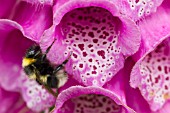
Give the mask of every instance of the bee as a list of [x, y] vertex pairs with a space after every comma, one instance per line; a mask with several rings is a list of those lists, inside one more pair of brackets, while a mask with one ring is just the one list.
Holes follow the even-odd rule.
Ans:
[[25, 73], [30, 79], [32, 79], [36, 80], [39, 84], [44, 86], [53, 96], [57, 97], [57, 93], [55, 93], [52, 89], [52, 88], [56, 88], [57, 89], [64, 85], [66, 83], [68, 78], [67, 75], [66, 71], [64, 69], [65, 64], [69, 61], [70, 56], [71, 58], [71, 53], [70, 55], [65, 61], [60, 64], [56, 66], [51, 63], [47, 58], [47, 55], [50, 50], [56, 39], [54, 39], [54, 40], [50, 46], [49, 46], [45, 52], [46, 53], [42, 53], [42, 51], [39, 45], [34, 45], [29, 48], [26, 52], [25, 56], [22, 61], [22, 66]]

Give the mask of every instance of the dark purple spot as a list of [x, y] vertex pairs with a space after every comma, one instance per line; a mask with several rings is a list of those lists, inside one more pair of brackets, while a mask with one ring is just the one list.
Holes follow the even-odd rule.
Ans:
[[87, 53], [85, 52], [83, 52], [83, 56], [86, 57], [87, 55]]
[[105, 102], [106, 102], [106, 98], [103, 98], [102, 101]]
[[96, 70], [98, 68], [95, 66], [93, 66], [93, 69]]
[[105, 31], [103, 31], [103, 34], [107, 36], [109, 36], [109, 33]]
[[90, 48], [94, 46], [91, 44], [88, 45], [89, 49]]
[[82, 36], [85, 37], [86, 33], [87, 32], [82, 32]]
[[89, 26], [84, 27], [87, 29], [89, 29]]
[[106, 19], [103, 19], [102, 22], [105, 23], [106, 21]]
[[84, 44], [78, 44], [78, 46], [82, 52], [84, 49]]
[[165, 84], [165, 89], [168, 90], [168, 86], [166, 85]]
[[169, 80], [169, 77], [164, 78], [167, 80]]
[[97, 74], [97, 72], [96, 71], [92, 71], [92, 74]]
[[135, 0], [136, 3], [140, 2], [138, 1], [140, 0]]
[[167, 59], [164, 57], [161, 59], [165, 61]]
[[96, 19], [96, 21], [95, 19], [96, 24], [100, 24], [100, 21]]
[[98, 28], [97, 27], [93, 27], [92, 30], [97, 30]]
[[167, 66], [164, 67], [165, 73], [166, 74], [168, 74]]
[[77, 107], [80, 107], [81, 105], [81, 103], [79, 103], [78, 102]]
[[79, 67], [82, 68], [83, 68], [83, 64], [79, 64]]
[[88, 75], [90, 75], [90, 73], [85, 74]]
[[77, 58], [78, 57], [74, 52], [73, 54], [74, 58]]
[[83, 39], [84, 42], [87, 42], [89, 40], [87, 39]]
[[78, 19], [81, 20], [82, 20], [83, 17], [82, 16], [78, 16]]
[[106, 27], [102, 27], [101, 30], [107, 29], [106, 28]]
[[155, 78], [155, 83], [158, 83], [160, 78], [160, 74], [159, 76]]
[[69, 16], [73, 18], [76, 16], [76, 13], [73, 13]]
[[106, 109], [107, 113], [108, 112], [111, 110], [108, 106]]
[[96, 43], [98, 42], [98, 39], [93, 39], [93, 42]]
[[98, 30], [97, 33], [100, 33], [102, 31]]
[[92, 49], [89, 51], [93, 52], [95, 50]]
[[158, 65], [158, 70], [161, 71], [162, 70], [160, 65], [159, 67]]
[[103, 35], [100, 35], [99, 38], [103, 38]]
[[105, 51], [101, 50], [96, 52], [98, 53], [97, 54], [103, 58], [104, 60], [105, 58]]
[[93, 32], [89, 32], [88, 35], [89, 36], [92, 38], [94, 38], [94, 33]]
[[103, 45], [107, 44], [107, 42], [103, 42]]
[[73, 22], [72, 25], [73, 26], [77, 25]]
[[92, 62], [92, 59], [89, 59], [89, 62]]

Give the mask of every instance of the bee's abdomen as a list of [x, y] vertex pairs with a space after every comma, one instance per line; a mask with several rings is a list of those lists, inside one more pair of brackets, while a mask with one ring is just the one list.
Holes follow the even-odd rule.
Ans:
[[49, 76], [47, 79], [47, 85], [52, 88], [58, 88], [58, 82], [59, 82], [57, 78], [54, 76]]

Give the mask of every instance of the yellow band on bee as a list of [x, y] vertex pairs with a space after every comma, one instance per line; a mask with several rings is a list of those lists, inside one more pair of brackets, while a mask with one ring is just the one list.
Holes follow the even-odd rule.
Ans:
[[35, 62], [36, 60], [37, 59], [29, 58], [23, 58], [22, 64], [22, 68], [23, 67], [27, 66]]
[[35, 81], [36, 77], [36, 74], [34, 73], [30, 75], [29, 76], [30, 79], [34, 79]]
[[44, 83], [48, 82], [47, 81], [47, 76], [40, 76], [40, 80]]

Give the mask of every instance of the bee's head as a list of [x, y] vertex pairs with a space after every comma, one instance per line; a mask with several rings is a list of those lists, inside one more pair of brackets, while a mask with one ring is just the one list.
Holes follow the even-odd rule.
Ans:
[[26, 55], [25, 57], [28, 58], [35, 58], [41, 54], [41, 51], [40, 46], [34, 45], [32, 46], [27, 50]]

